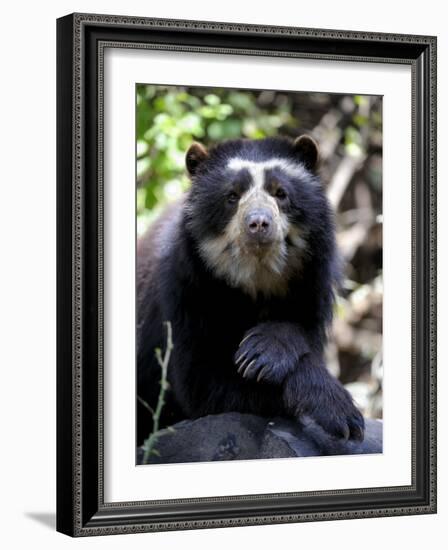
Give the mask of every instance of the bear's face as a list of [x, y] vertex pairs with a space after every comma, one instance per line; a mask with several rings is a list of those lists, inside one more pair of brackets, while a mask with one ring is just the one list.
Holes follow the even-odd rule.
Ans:
[[266, 295], [280, 295], [286, 293], [291, 277], [299, 275], [308, 249], [308, 237], [313, 228], [316, 207], [326, 210], [326, 203], [319, 180], [312, 172], [317, 162], [318, 153], [316, 143], [307, 136], [303, 136], [294, 142], [278, 138], [250, 141], [241, 140], [225, 142], [208, 151], [198, 144], [193, 144], [187, 154], [187, 167], [192, 178], [192, 186], [186, 206], [188, 225], [196, 241], [199, 252], [204, 262], [217, 276], [254, 297], [260, 293]]

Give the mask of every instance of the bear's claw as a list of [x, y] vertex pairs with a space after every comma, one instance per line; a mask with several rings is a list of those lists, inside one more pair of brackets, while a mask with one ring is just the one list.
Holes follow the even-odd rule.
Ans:
[[275, 384], [281, 384], [289, 370], [294, 367], [296, 355], [285, 343], [279, 340], [274, 330], [269, 324], [265, 323], [257, 326], [246, 333], [239, 345], [235, 357], [235, 363], [237, 367], [237, 371], [244, 379]]

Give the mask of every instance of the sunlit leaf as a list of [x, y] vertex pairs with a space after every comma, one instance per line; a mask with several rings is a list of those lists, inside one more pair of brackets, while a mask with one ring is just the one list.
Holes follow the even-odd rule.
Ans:
[[204, 98], [205, 103], [206, 103], [211, 106], [214, 106], [219, 105], [220, 101], [221, 101], [219, 97], [217, 95], [213, 94], [207, 94]]

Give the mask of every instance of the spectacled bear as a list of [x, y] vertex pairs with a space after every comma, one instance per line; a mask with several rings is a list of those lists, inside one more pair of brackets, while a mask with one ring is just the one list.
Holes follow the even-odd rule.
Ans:
[[362, 440], [365, 421], [341, 383], [328, 372], [324, 360], [326, 333], [332, 318], [335, 286], [340, 273], [332, 211], [317, 173], [318, 147], [312, 138], [305, 135], [293, 140], [282, 138], [225, 141], [207, 150], [201, 144], [193, 143], [186, 154], [186, 165], [192, 184], [182, 200], [170, 206], [139, 241], [137, 248], [137, 396], [137, 441], [140, 445], [152, 430], [152, 416], [141, 400], [155, 408], [160, 390], [160, 369], [153, 350], [165, 347], [165, 321], [171, 321], [174, 346], [168, 368], [169, 387], [160, 425], [169, 425], [179, 420], [232, 411], [268, 416], [311, 417], [333, 436]]

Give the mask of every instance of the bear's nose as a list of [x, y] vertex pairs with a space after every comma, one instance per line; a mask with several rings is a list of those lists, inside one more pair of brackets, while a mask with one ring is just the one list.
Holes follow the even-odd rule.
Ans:
[[262, 239], [270, 237], [272, 230], [272, 217], [271, 213], [267, 210], [263, 209], [258, 209], [250, 211], [245, 217], [245, 223], [247, 231], [250, 235], [257, 238]]

